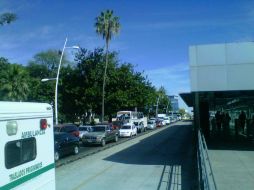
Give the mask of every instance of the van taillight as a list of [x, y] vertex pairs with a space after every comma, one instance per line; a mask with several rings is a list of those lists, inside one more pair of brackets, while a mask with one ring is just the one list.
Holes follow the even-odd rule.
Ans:
[[47, 120], [45, 119], [41, 119], [40, 122], [40, 128], [44, 130], [47, 128]]

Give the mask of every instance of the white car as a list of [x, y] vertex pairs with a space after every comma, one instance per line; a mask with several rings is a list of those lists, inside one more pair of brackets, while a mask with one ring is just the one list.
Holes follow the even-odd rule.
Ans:
[[131, 124], [126, 124], [122, 126], [119, 131], [119, 136], [122, 137], [132, 137], [133, 135], [137, 135], [137, 127], [135, 125]]
[[82, 139], [83, 135], [84, 135], [90, 132], [91, 130], [91, 126], [87, 125], [83, 125], [85, 126], [80, 126], [79, 129], [80, 134], [79, 132], [79, 138]]
[[165, 126], [166, 124], [166, 122], [163, 117], [158, 117], [158, 119], [162, 121], [162, 125]]
[[163, 120], [165, 121], [166, 125], [169, 125], [170, 123], [170, 118], [168, 117], [164, 117]]
[[150, 129], [155, 129], [156, 127], [156, 123], [155, 119], [153, 120], [154, 119], [148, 121], [148, 123], [147, 128]]

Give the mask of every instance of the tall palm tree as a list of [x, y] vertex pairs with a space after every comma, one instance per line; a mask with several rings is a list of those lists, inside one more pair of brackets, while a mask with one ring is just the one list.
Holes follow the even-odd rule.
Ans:
[[118, 34], [120, 29], [119, 17], [114, 16], [113, 14], [113, 10], [108, 10], [101, 12], [101, 14], [97, 17], [96, 18], [95, 29], [96, 27], [96, 33], [101, 36], [105, 40], [106, 46], [106, 60], [104, 74], [103, 80], [102, 97], [102, 121], [104, 121], [104, 106], [105, 90], [105, 86], [108, 63], [108, 59], [109, 43], [113, 35]]
[[0, 80], [1, 87], [0, 85], [0, 91], [1, 99], [5, 100], [16, 101], [22, 101], [27, 99], [28, 94], [29, 90], [28, 83], [29, 77], [28, 79], [28, 74], [24, 68], [22, 68], [22, 66], [15, 64], [13, 64], [9, 66], [4, 75]]

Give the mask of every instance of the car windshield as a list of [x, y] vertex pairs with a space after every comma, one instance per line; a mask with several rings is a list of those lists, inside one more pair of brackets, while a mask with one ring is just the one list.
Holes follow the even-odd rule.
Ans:
[[64, 138], [64, 135], [62, 134], [54, 134], [54, 137], [55, 141], [59, 141]]
[[59, 132], [60, 131], [60, 127], [54, 127], [54, 132]]
[[148, 124], [153, 124], [155, 122], [153, 121], [149, 121]]
[[93, 132], [98, 132], [105, 131], [106, 127], [102, 126], [95, 126], [97, 127], [92, 127], [91, 130]]
[[89, 127], [79, 127], [79, 131], [89, 131]]
[[121, 129], [131, 129], [131, 126], [127, 125], [124, 125], [124, 127], [123, 125]]

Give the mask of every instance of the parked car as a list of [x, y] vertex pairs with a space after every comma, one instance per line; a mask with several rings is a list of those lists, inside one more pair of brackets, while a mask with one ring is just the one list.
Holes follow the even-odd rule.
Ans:
[[68, 133], [62, 132], [55, 132], [54, 134], [55, 148], [55, 152], [54, 157], [56, 161], [62, 156], [64, 155], [71, 154], [78, 154], [79, 152], [79, 138], [76, 137]]
[[124, 124], [119, 131], [119, 136], [122, 137], [132, 137], [134, 134], [136, 137], [137, 133], [137, 127], [133, 124]]
[[167, 125], [166, 124], [166, 120], [165, 122], [164, 117], [158, 117], [158, 121], [159, 119], [161, 121], [163, 126]]
[[173, 123], [177, 121], [175, 117], [173, 116], [168, 117], [170, 118], [171, 123]]
[[117, 142], [118, 140], [118, 130], [113, 129], [112, 126], [113, 125], [107, 125], [103, 124], [105, 125], [100, 125], [92, 126], [90, 132], [84, 135], [83, 134], [82, 141], [83, 145], [90, 144], [100, 144], [101, 146], [105, 146], [106, 143], [110, 141], [114, 141]]
[[89, 133], [91, 131], [91, 127], [93, 126], [87, 125], [83, 125], [78, 127], [79, 131], [79, 138], [82, 139], [83, 135]]
[[75, 137], [79, 137], [79, 132], [80, 134], [78, 127], [74, 124], [60, 124], [55, 126], [54, 127], [54, 132], [64, 132], [74, 135]]
[[133, 122], [133, 123], [136, 127], [137, 128], [137, 132], [140, 133], [146, 131], [146, 127], [145, 129], [143, 122]]
[[167, 115], [166, 117], [163, 117], [164, 122], [165, 120], [166, 125], [169, 125], [170, 123], [170, 119]]
[[157, 121], [156, 119], [156, 127], [162, 127], [163, 125], [162, 120], [158, 119]]
[[148, 123], [147, 128], [150, 129], [155, 129], [156, 127], [156, 123], [155, 119], [153, 120], [149, 120]]

